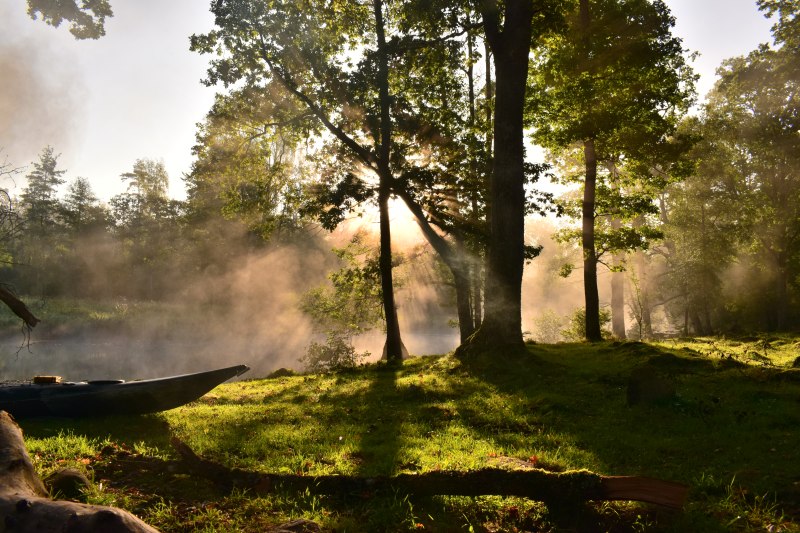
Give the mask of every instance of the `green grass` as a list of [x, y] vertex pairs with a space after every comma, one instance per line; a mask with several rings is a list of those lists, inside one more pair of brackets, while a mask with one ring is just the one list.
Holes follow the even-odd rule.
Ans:
[[[195, 403], [157, 415], [73, 421], [56, 419], [22, 421], [27, 443], [38, 469], [44, 474], [65, 465], [84, 469], [94, 481], [89, 501], [125, 507], [164, 531], [260, 531], [298, 517], [318, 522], [328, 531], [800, 531], [800, 370], [789, 369], [799, 343], [792, 337], [746, 340], [703, 339], [660, 342], [656, 344], [626, 343], [531, 345], [528, 357], [513, 360], [497, 357], [463, 363], [448, 356], [409, 359], [399, 370], [373, 365], [349, 372], [242, 381], [221, 386]], [[269, 473], [375, 475], [515, 465], [524, 462], [555, 471], [585, 468], [605, 475], [643, 475], [690, 484], [690, 500], [681, 513], [633, 503], [594, 503], [565, 513], [525, 499], [488, 496], [419, 498], [401, 493], [325, 496], [312, 494], [225, 492], [178, 469], [168, 439], [174, 434], [203, 456], [231, 467]], [[677, 397], [651, 405], [627, 406], [626, 388], [631, 369], [646, 362], [676, 380]]]

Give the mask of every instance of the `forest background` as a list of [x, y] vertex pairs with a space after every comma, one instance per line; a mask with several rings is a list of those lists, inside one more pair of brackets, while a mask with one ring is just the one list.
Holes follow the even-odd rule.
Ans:
[[[144, 302], [161, 302], [170, 311], [138, 334], [172, 335], [199, 331], [221, 344], [202, 343], [209, 356], [221, 348], [263, 361], [265, 366], [294, 365], [306, 353], [355, 359], [362, 350], [381, 353], [383, 335], [364, 338], [383, 318], [376, 235], [378, 184], [363, 173], [363, 161], [343, 152], [340, 138], [323, 128], [274, 81], [240, 71], [234, 76], [219, 62], [208, 79], [232, 87], [220, 93], [198, 130], [192, 170], [184, 176], [186, 199], [174, 200], [163, 161], [139, 158], [120, 177], [125, 190], [102, 202], [87, 178], [73, 177], [60, 165], [58, 147], [43, 145], [37, 161], [26, 167], [6, 159], [2, 168], [9, 192], [3, 211], [4, 281], [33, 298], [40, 310], [62, 298], [112, 302], [106, 318], [126, 313]], [[644, 58], [677, 74], [669, 87], [663, 77], [655, 114], [663, 123], [639, 123], [632, 137], [655, 131], [644, 147], [618, 141], [625, 129], [617, 124], [596, 157], [597, 202], [592, 214], [596, 239], [591, 262], [598, 264], [598, 322], [614, 319], [612, 335], [622, 338], [797, 330], [799, 270], [797, 200], [796, 13], [790, 3], [763, 1], [758, 6], [774, 16], [773, 42], [723, 64], [707, 103], [693, 107], [693, 76], [673, 35], [666, 5], [659, 2], [620, 3], [621, 20], [642, 8], [639, 31], [654, 23], [662, 41]], [[447, 352], [470, 335], [481, 322], [489, 202], [486, 189], [492, 156], [493, 90], [491, 52], [469, 10], [441, 10], [442, 18], [425, 26], [404, 3], [387, 10], [388, 43], [409, 48], [394, 52], [389, 87], [415, 115], [393, 108], [399, 145], [409, 171], [404, 196], [396, 190], [388, 203], [394, 240], [400, 328], [411, 353]], [[585, 123], [607, 125], [595, 116], [549, 135], [544, 125], [558, 124], [558, 116], [576, 116], [569, 108], [571, 87], [557, 82], [577, 61], [559, 64], [556, 59], [583, 52], [569, 48], [581, 30], [614, 53], [613, 69], [628, 69], [624, 82], [643, 69], [627, 45], [587, 31], [579, 7], [552, 4], [552, 19], [540, 20], [529, 82], [526, 122], [529, 140], [547, 146], [546, 156], [528, 167], [532, 194], [548, 179], [560, 184], [557, 198], [532, 195], [524, 234], [530, 260], [525, 270], [523, 323], [529, 337], [545, 343], [587, 337], [584, 282], [578, 277], [587, 257], [572, 219], [579, 218], [587, 159]], [[352, 116], [340, 116], [367, 140], [377, 129], [369, 121], [380, 95], [335, 55], [337, 43], [330, 45], [340, 73], [321, 72], [322, 79], [347, 78]], [[435, 246], [436, 236], [456, 245], [469, 264], [466, 302], [458, 299], [458, 274]], [[594, 76], [592, 97], [598, 101], [619, 88], [599, 86], [605, 63], [577, 72]], [[212, 53], [218, 43], [208, 34], [194, 38], [194, 50]], [[422, 209], [415, 222], [429, 225], [426, 245], [413, 219], [414, 205]], [[536, 98], [562, 89], [568, 98]], [[653, 77], [636, 80], [657, 93]], [[600, 21], [591, 28], [614, 29], [614, 21]], [[367, 27], [356, 47], [375, 37]], [[607, 107], [605, 117], [632, 109]], [[377, 61], [366, 52], [361, 66]], [[332, 35], [319, 32], [315, 46]], [[338, 90], [331, 83], [316, 90]], [[355, 12], [352, 20], [370, 20]]]

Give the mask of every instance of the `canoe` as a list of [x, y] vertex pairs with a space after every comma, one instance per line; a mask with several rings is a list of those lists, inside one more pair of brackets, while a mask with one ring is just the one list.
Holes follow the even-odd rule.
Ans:
[[120, 414], [129, 415], [151, 413], [171, 409], [197, 399], [218, 385], [249, 370], [245, 364], [203, 372], [136, 381], [104, 380], [76, 382], [38, 383], [29, 382], [0, 385], [0, 410], [5, 410], [17, 418], [23, 418], [43, 416], [86, 417]]

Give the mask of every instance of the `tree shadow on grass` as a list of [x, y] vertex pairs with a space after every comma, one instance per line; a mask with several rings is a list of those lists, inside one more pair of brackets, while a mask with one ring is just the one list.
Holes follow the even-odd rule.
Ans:
[[[565, 464], [585, 467], [605, 475], [641, 475], [689, 484], [710, 483], [723, 494], [733, 480], [751, 494], [785, 493], [800, 476], [800, 452], [789, 443], [797, 440], [800, 417], [793, 413], [800, 388], [781, 371], [726, 359], [712, 359], [684, 350], [674, 350], [642, 343], [602, 343], [531, 347], [534, 357], [491, 366], [462, 361], [463, 371], [508, 397], [520, 400], [508, 410], [508, 419], [526, 418], [531, 422], [530, 445], [553, 457], [563, 456]], [[631, 369], [646, 364], [675, 380], [677, 395], [664, 401], [628, 406], [626, 391]], [[476, 432], [508, 449], [520, 449], [520, 427], [503, 428], [496, 417], [486, 416], [463, 405], [459, 408]], [[689, 501], [708, 498], [701, 489], [692, 489]], [[784, 496], [781, 505], [787, 510], [797, 506], [796, 500]]]
[[169, 449], [170, 428], [163, 416], [159, 414], [141, 415], [109, 416], [86, 418], [71, 418], [47, 417], [19, 420], [18, 422], [26, 437], [31, 437], [43, 439], [67, 435], [83, 436], [88, 439], [102, 442], [106, 440], [128, 447], [141, 443], [148, 448]]

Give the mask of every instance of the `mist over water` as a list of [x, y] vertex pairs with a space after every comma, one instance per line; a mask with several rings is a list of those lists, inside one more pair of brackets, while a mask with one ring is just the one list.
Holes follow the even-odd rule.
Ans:
[[64, 336], [43, 323], [33, 331], [30, 352], [26, 346], [16, 355], [23, 335], [6, 338], [1, 346], [4, 355], [1, 363], [3, 379], [23, 379], [38, 374], [57, 374], [69, 380], [110, 378], [136, 379], [192, 372], [246, 363], [253, 369], [244, 377], [262, 376], [281, 366], [295, 367], [312, 335], [311, 323], [298, 309], [297, 301], [301, 293], [323, 282], [326, 274], [335, 264], [333, 255], [309, 245], [283, 247], [240, 259], [236, 268], [215, 275], [187, 281], [181, 297], [173, 303], [157, 304], [158, 312], [148, 317], [147, 310], [131, 312], [130, 322], [120, 331], [84, 330], [78, 335]]
[[[79, 332], [63, 332], [44, 322], [33, 330], [30, 347], [20, 347], [23, 341], [21, 332], [0, 338], [0, 374], [3, 379], [27, 379], [34, 375], [61, 375], [65, 380], [116, 379], [144, 379], [206, 370], [245, 363], [252, 368], [243, 378], [262, 377], [281, 367], [303, 370], [300, 361], [311, 341], [322, 341], [308, 317], [301, 312], [298, 304], [303, 293], [328, 282], [326, 277], [341, 266], [331, 248], [344, 246], [357, 230], [375, 225], [361, 219], [334, 232], [256, 252], [238, 244], [238, 237], [232, 234], [228, 248], [214, 252], [232, 257], [224, 266], [211, 266], [198, 276], [171, 280], [178, 288], [170, 301], [156, 303], [119, 301], [117, 305], [128, 309], [121, 323], [114, 327], [82, 327]], [[453, 289], [437, 273], [432, 252], [422, 241], [414, 224], [401, 218], [395, 220], [397, 251], [407, 259], [396, 271], [396, 297], [403, 341], [411, 355], [443, 354], [455, 349], [459, 342]], [[537, 240], [546, 246], [541, 256], [526, 265], [523, 286], [523, 328], [535, 335], [535, 321], [544, 311], [566, 316], [583, 304], [580, 271], [565, 279], [556, 274], [566, 255], [562, 246], [549, 240], [554, 228], [549, 221], [529, 223], [529, 241]], [[370, 362], [380, 359], [386, 337], [380, 327], [354, 340], [357, 351], [370, 351]], [[97, 267], [97, 283], [112, 282], [102, 277], [101, 261], [114, 262], [115, 250], [99, 243], [95, 246], [86, 243], [87, 259]], [[34, 307], [49, 303], [29, 302]]]

